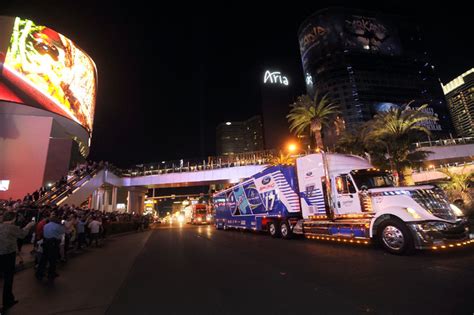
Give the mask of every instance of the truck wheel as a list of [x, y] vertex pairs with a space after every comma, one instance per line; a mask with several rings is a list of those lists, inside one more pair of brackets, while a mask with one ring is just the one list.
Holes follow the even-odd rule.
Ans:
[[414, 252], [414, 242], [413, 237], [407, 226], [404, 223], [394, 219], [388, 219], [380, 224], [377, 235], [378, 241], [384, 248], [384, 249], [393, 254], [401, 255], [406, 254], [410, 254]]
[[282, 221], [280, 225], [280, 232], [283, 239], [288, 239], [292, 238], [293, 234], [291, 230], [290, 226], [287, 221]]
[[268, 225], [268, 230], [270, 234], [273, 238], [276, 238], [280, 236], [280, 232], [277, 228], [276, 224], [273, 222], [269, 222]]

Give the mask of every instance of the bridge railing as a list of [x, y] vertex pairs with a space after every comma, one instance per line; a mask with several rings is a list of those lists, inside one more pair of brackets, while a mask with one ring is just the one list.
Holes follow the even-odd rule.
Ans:
[[435, 166], [434, 165], [430, 167], [423, 167], [415, 168], [413, 169], [413, 173], [418, 173], [434, 171], [439, 171], [444, 169], [448, 169], [454, 167], [464, 167], [473, 166], [474, 162], [457, 162], [453, 163], [447, 163]]
[[229, 155], [210, 157], [206, 160], [197, 161], [195, 160], [164, 161], [160, 163], [146, 164], [137, 165], [136, 168], [121, 170], [121, 176], [130, 177], [166, 174], [171, 173], [190, 172], [210, 170], [233, 167], [251, 165], [263, 165], [269, 163], [275, 155], [275, 150], [267, 150], [263, 151], [251, 152]]
[[462, 137], [460, 138], [433, 140], [421, 142], [417, 142], [412, 145], [416, 148], [428, 147], [437, 146], [461, 145], [464, 144], [473, 144], [474, 142], [474, 137]]

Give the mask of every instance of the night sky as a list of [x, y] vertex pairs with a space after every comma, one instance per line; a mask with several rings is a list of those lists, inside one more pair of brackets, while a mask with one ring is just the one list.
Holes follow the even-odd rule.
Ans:
[[[263, 74], [259, 70], [263, 64], [284, 65], [292, 70], [289, 74], [290, 83], [296, 94], [304, 94], [301, 63], [297, 39], [297, 29], [304, 19], [319, 9], [330, 6], [355, 7], [340, 1], [285, 2], [285, 6], [272, 2], [265, 6], [256, 7], [256, 2], [231, 4], [190, 6], [184, 2], [172, 4], [156, 1], [157, 9], [139, 1], [130, 1], [126, 3], [101, 1], [64, 1], [54, 4], [50, 1], [33, 2], [13, 1], [1, 5], [0, 14], [28, 18], [41, 25], [45, 25], [67, 36], [92, 57], [98, 69], [99, 87], [90, 158], [96, 160], [108, 160], [122, 167], [143, 163], [185, 158], [200, 158], [215, 154], [215, 128], [218, 123], [230, 120], [243, 120], [258, 113], [260, 101], [260, 86]], [[455, 5], [451, 7], [434, 7], [434, 2], [423, 5], [413, 2], [396, 2], [378, 1], [358, 8], [411, 17], [422, 27], [427, 49], [443, 84], [474, 66], [473, 57], [471, 10]]]

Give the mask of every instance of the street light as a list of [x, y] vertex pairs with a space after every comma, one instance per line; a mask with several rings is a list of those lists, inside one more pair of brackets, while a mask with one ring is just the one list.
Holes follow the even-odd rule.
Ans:
[[295, 144], [293, 143], [292, 143], [288, 145], [288, 151], [291, 153], [295, 152], [297, 148]]

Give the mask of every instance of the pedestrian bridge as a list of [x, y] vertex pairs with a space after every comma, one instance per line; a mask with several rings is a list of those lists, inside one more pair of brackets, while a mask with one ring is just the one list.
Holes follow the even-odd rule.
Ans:
[[241, 179], [249, 177], [264, 170], [269, 165], [263, 164], [260, 165], [255, 165], [235, 166], [231, 167], [179, 172], [171, 173], [154, 174], [131, 177], [119, 177], [110, 172], [105, 174], [104, 181], [112, 185], [122, 187], [145, 186], [149, 188], [181, 187], [186, 186], [200, 186], [223, 183], [238, 183]]
[[[244, 159], [228, 160], [224, 163], [203, 162], [200, 166], [182, 163], [179, 167], [163, 168], [151, 167], [137, 171], [122, 173], [113, 172], [109, 169], [102, 169], [93, 177], [74, 188], [73, 193], [60, 200], [58, 204], [66, 203], [71, 204], [80, 204], [92, 195], [94, 200], [109, 200], [108, 192], [104, 192], [105, 196], [98, 196], [102, 186], [112, 187], [112, 204], [116, 204], [117, 187], [125, 187], [129, 192], [128, 202], [142, 204], [143, 198], [149, 188], [161, 188], [195, 186], [204, 186], [214, 184], [223, 184], [236, 183], [242, 180], [262, 171], [269, 166], [270, 155], [256, 157], [252, 159]], [[426, 162], [442, 166], [460, 164], [472, 161], [474, 153], [474, 143], [467, 143], [463, 144], [453, 144], [442, 146], [424, 146], [419, 148], [431, 152]], [[413, 173], [413, 179], [416, 183], [433, 181], [443, 179], [446, 175], [436, 170], [436, 165], [430, 165], [426, 168], [417, 170]], [[100, 204], [100, 201], [94, 201], [93, 204]], [[471, 163], [468, 169], [474, 169]]]

